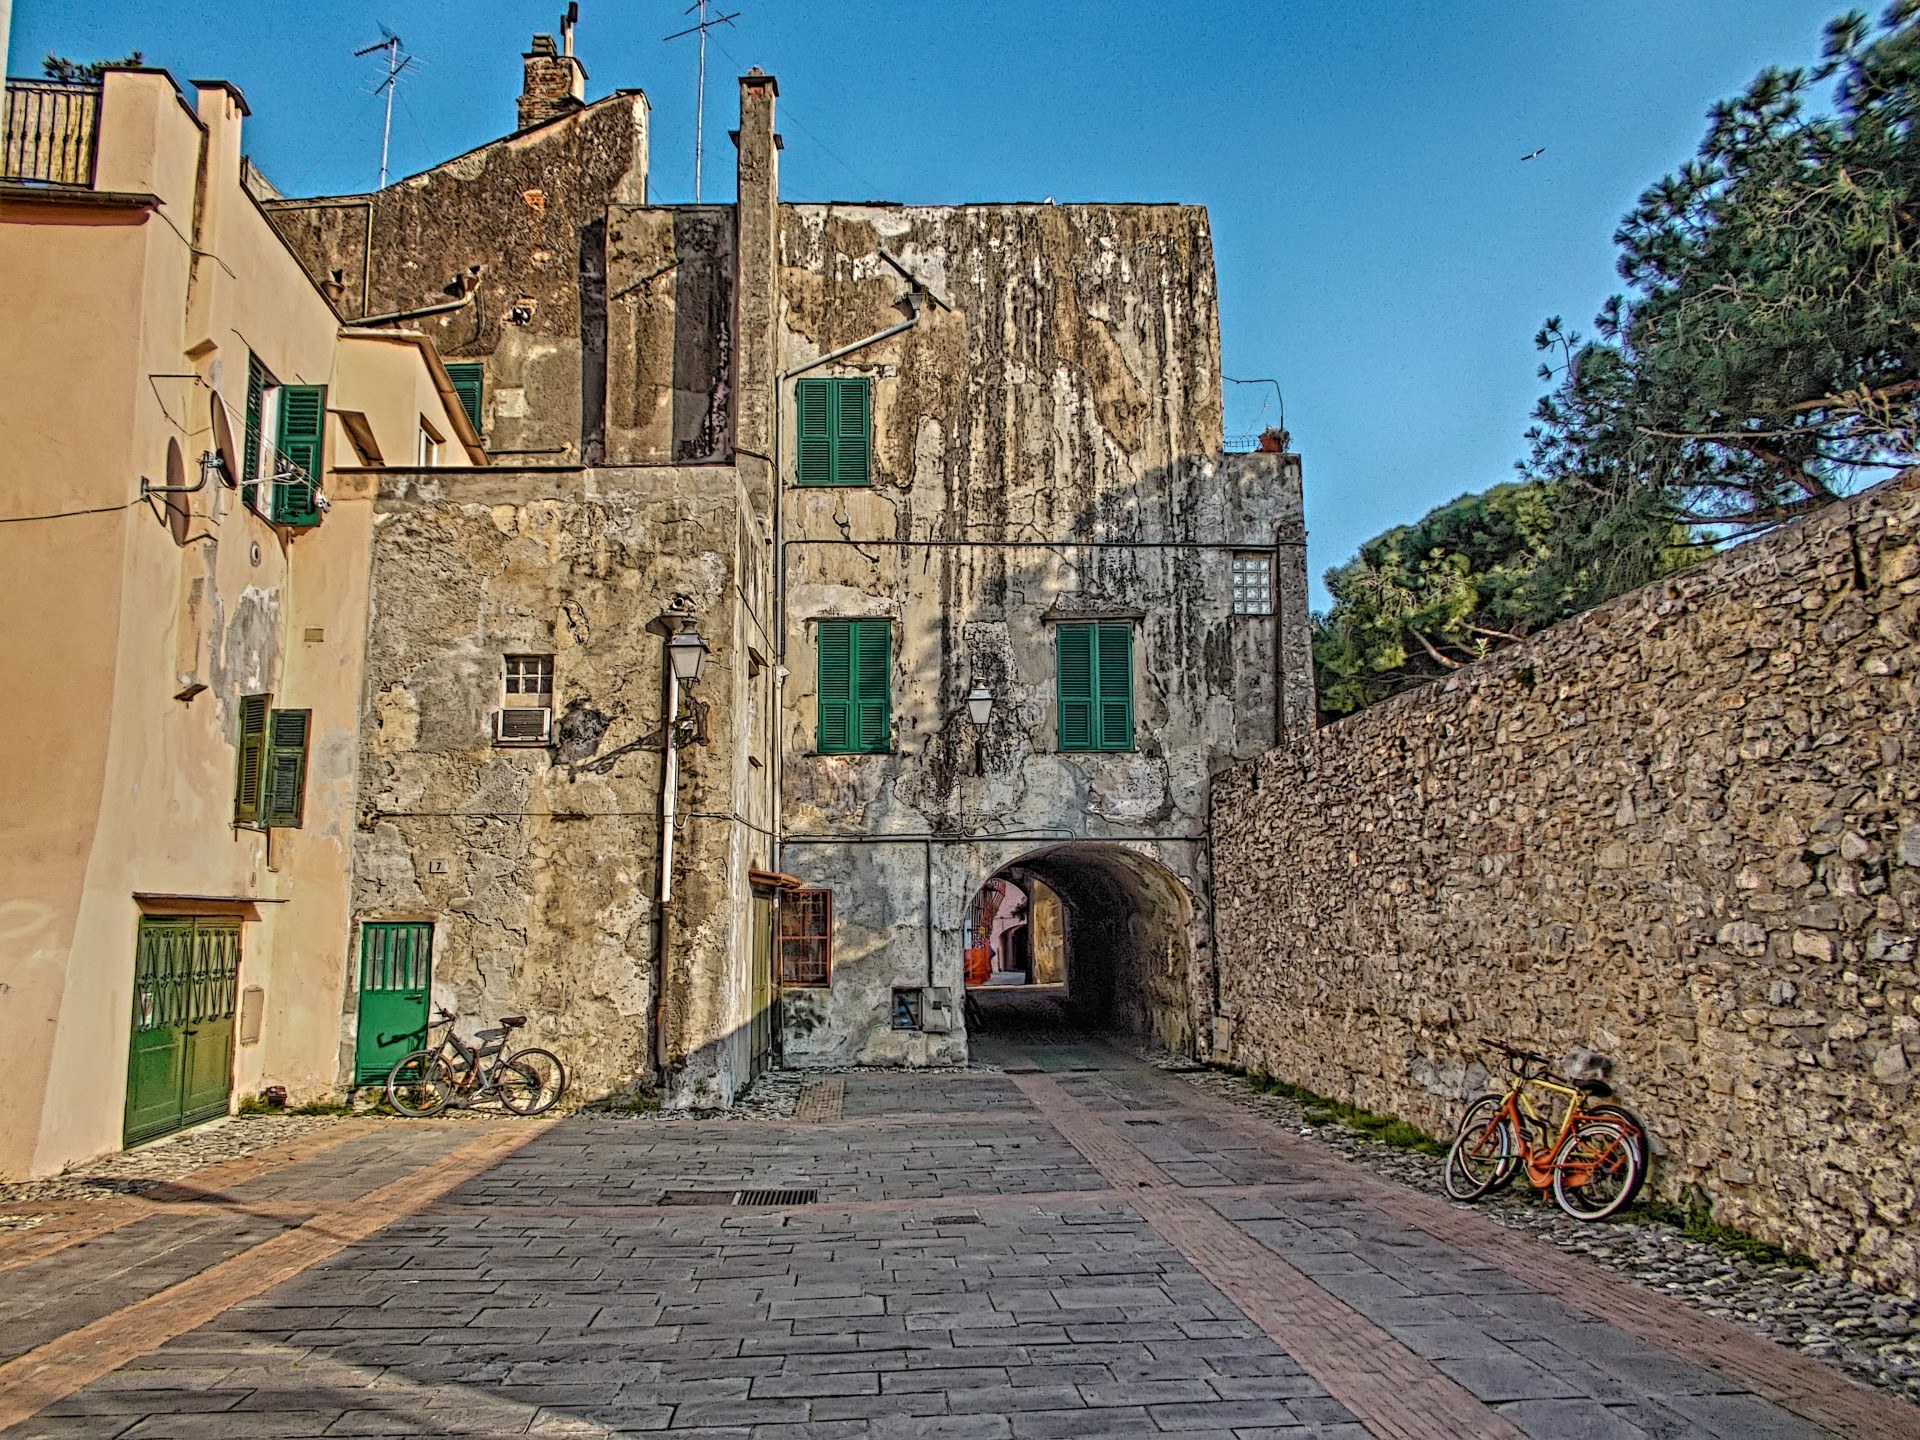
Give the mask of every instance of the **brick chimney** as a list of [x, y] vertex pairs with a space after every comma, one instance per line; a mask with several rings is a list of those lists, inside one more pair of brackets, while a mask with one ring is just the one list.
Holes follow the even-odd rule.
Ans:
[[571, 9], [562, 26], [563, 43], [557, 47], [553, 36], [544, 34], [533, 35], [530, 51], [523, 56], [524, 89], [518, 101], [518, 129], [524, 130], [583, 108], [586, 72], [573, 53], [572, 17]]

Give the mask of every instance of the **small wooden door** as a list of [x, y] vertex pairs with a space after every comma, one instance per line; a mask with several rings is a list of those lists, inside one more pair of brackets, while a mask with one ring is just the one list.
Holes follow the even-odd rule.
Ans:
[[367, 922], [361, 926], [360, 984], [354, 1084], [383, 1082], [397, 1061], [426, 1042], [431, 972], [432, 922], [377, 923]]
[[227, 1113], [230, 1101], [239, 951], [239, 924], [232, 920], [147, 918], [140, 922], [136, 959], [133, 1010], [123, 1136], [130, 1146]]
[[773, 977], [774, 896], [771, 891], [755, 888], [752, 899], [752, 954], [750, 1045], [750, 1074], [757, 1076], [769, 1067], [776, 1028]]

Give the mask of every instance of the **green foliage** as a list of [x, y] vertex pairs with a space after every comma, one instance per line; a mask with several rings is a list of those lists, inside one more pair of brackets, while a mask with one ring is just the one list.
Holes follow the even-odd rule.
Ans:
[[[1856, 12], [1829, 25], [1824, 60], [1814, 71], [1768, 69], [1741, 96], [1714, 106], [1699, 156], [1646, 191], [1614, 236], [1630, 294], [1613, 298], [1599, 315], [1591, 342], [1553, 318], [1535, 339], [1549, 358], [1541, 377], [1558, 383], [1538, 406], [1526, 474], [1583, 493], [1596, 514], [1647, 505], [1713, 536], [1736, 535], [1807, 512], [1870, 480], [1920, 461], [1915, 401], [1920, 392], [1920, 140], [1920, 0], [1898, 0], [1876, 26]], [[1809, 116], [1804, 107], [1809, 84], [1835, 80], [1833, 113]], [[1604, 524], [1583, 539], [1590, 555], [1609, 544]]]
[[66, 83], [98, 82], [109, 69], [142, 66], [144, 59], [143, 52], [136, 50], [119, 59], [81, 63], [50, 52], [42, 60], [43, 75], [46, 79]]
[[1434, 1137], [1405, 1121], [1330, 1099], [1308, 1089], [1279, 1080], [1263, 1072], [1239, 1072], [1245, 1075], [1252, 1088], [1261, 1093], [1278, 1095], [1304, 1107], [1308, 1123], [1315, 1126], [1339, 1124], [1367, 1135], [1375, 1141], [1395, 1148], [1408, 1149], [1432, 1155], [1443, 1155], [1448, 1147]]
[[1816, 1268], [1816, 1262], [1811, 1258], [1717, 1221], [1713, 1218], [1710, 1199], [1695, 1186], [1679, 1204], [1662, 1201], [1642, 1201], [1619, 1214], [1618, 1219], [1632, 1223], [1659, 1222], [1673, 1225], [1688, 1237], [1759, 1264]]
[[1334, 603], [1327, 615], [1315, 617], [1313, 647], [1321, 709], [1327, 716], [1340, 716], [1442, 676], [1513, 640], [1674, 568], [1687, 555], [1682, 534], [1650, 504], [1593, 505], [1584, 491], [1537, 481], [1506, 484], [1441, 505], [1413, 524], [1394, 528], [1364, 544], [1356, 558], [1325, 576]]

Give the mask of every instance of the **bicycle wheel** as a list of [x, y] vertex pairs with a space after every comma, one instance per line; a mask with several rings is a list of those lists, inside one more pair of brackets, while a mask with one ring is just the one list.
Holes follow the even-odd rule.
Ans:
[[1625, 1203], [1631, 1203], [1643, 1186], [1651, 1167], [1651, 1149], [1645, 1126], [1636, 1113], [1625, 1106], [1613, 1103], [1603, 1103], [1584, 1107], [1587, 1114], [1608, 1117], [1620, 1123], [1628, 1133], [1628, 1138], [1638, 1152], [1639, 1168]]
[[413, 1051], [402, 1058], [389, 1073], [385, 1088], [386, 1101], [398, 1114], [411, 1118], [426, 1118], [439, 1113], [446, 1107], [456, 1088], [451, 1069], [439, 1050], [423, 1050]]
[[1579, 1220], [1592, 1221], [1608, 1218], [1626, 1205], [1638, 1186], [1642, 1167], [1639, 1149], [1614, 1120], [1592, 1120], [1579, 1123], [1555, 1156], [1552, 1186], [1555, 1199], [1565, 1213]]
[[517, 1052], [503, 1060], [494, 1077], [494, 1083], [502, 1105], [513, 1113], [524, 1116], [538, 1115], [549, 1109], [564, 1093], [566, 1082], [564, 1069], [557, 1057], [544, 1049], [530, 1048]]
[[1449, 1197], [1464, 1201], [1482, 1197], [1510, 1178], [1517, 1165], [1517, 1146], [1504, 1113], [1502, 1096], [1486, 1095], [1474, 1101], [1467, 1110], [1443, 1165], [1443, 1185]]

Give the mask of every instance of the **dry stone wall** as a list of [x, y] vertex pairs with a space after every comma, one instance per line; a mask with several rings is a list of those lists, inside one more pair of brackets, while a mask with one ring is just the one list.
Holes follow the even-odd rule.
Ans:
[[1616, 1057], [1615, 1084], [1655, 1132], [1659, 1194], [1706, 1193], [1717, 1217], [1886, 1288], [1920, 1289], [1920, 1109], [1914, 1086], [1920, 1063], [1920, 741], [1914, 731], [1920, 567], [1920, 491], [1887, 485], [1575, 619], [1434, 686], [1387, 702], [1215, 778], [1213, 808], [1222, 1007], [1233, 1061], [1445, 1133], [1488, 1079], [1484, 1041], [1502, 1037], [1555, 1054], [1586, 1044]]

